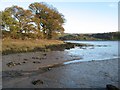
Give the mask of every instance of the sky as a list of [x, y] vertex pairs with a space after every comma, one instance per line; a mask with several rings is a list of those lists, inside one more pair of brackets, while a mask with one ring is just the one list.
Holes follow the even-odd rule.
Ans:
[[[51, 5], [56, 8], [57, 8], [59, 12], [63, 14], [66, 20], [64, 25], [63, 26], [65, 29], [65, 33], [98, 33], [113, 32], [118, 31], [118, 3], [117, 1], [113, 2], [94, 2], [96, 1], [88, 2], [80, 2], [72, 0], [72, 3], [71, 1], [63, 2], [48, 2], [46, 1], [47, 4]], [[16, 1], [16, 2], [4, 0], [1, 3], [0, 10], [4, 10], [7, 7], [9, 7], [13, 5], [17, 5], [22, 7], [26, 9], [28, 8], [29, 4], [33, 3], [33, 1], [20, 2]], [[37, 0], [38, 3], [41, 0]]]

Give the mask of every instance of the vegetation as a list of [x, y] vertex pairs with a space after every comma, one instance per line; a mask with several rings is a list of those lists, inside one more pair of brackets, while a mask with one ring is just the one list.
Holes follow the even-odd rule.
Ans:
[[97, 39], [90, 36], [91, 35], [83, 34], [65, 34], [65, 35], [58, 38], [61, 40], [95, 40]]
[[[27, 10], [23, 8], [18, 6], [14, 6], [6, 8], [5, 10], [0, 12], [1, 22], [0, 27], [2, 31], [2, 54], [6, 54], [23, 52], [34, 51], [41, 51], [58, 50], [62, 50], [71, 48], [75, 46], [83, 46], [83, 44], [79, 44], [65, 43], [63, 41], [53, 40], [50, 39], [55, 39], [57, 38], [64, 33], [64, 29], [62, 25], [65, 23], [65, 20], [63, 15], [57, 11], [57, 9], [52, 6], [50, 6], [45, 3], [33, 3], [29, 5], [29, 9], [27, 9]], [[48, 40], [49, 38], [50, 40]]]
[[107, 33], [103, 33], [93, 34], [90, 36], [92, 37], [103, 40], [120, 40], [120, 32], [111, 32]]
[[16, 53], [23, 52], [38, 51], [48, 51], [51, 49], [47, 48], [46, 47], [48, 46], [64, 44], [64, 42], [63, 41], [55, 40], [26, 40], [12, 39], [3, 39], [2, 44], [3, 44], [2, 49], [2, 53], [5, 54]]
[[3, 35], [2, 33], [3, 38], [7, 38], [8, 37], [14, 39], [26, 39], [30, 38], [37, 39], [53, 39], [59, 35], [61, 35], [64, 31], [64, 29], [62, 25], [64, 24], [65, 20], [63, 15], [57, 11], [57, 9], [52, 6], [47, 5], [49, 4], [43, 3], [33, 3], [29, 5], [29, 9], [26, 10], [21, 7], [17, 6], [14, 6], [6, 8], [4, 11], [0, 12], [2, 19], [0, 27], [2, 28]]
[[111, 32], [109, 33], [104, 33], [90, 34], [65, 34], [62, 36], [58, 38], [61, 40], [120, 40], [120, 32]]
[[66, 49], [74, 48], [76, 46], [80, 47], [85, 46], [92, 46], [90, 45], [83, 44], [71, 43], [66, 43], [62, 41], [58, 40], [49, 40], [45, 39], [39, 40], [31, 40], [33, 39], [29, 40], [25, 40], [13, 39], [3, 39], [2, 54], [6, 54], [17, 53], [25, 52], [38, 51], [44, 52], [51, 51], [55, 51], [57, 50], [62, 51]]

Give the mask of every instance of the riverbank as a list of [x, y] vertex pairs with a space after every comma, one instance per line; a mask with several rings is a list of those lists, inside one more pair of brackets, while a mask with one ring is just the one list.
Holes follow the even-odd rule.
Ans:
[[39, 49], [42, 48], [40, 49], [45, 48], [45, 46], [54, 45], [64, 44], [64, 42], [63, 41], [53, 40], [31, 40], [33, 39], [29, 40], [25, 40], [13, 39], [3, 39], [2, 42], [2, 53], [5, 54], [18, 53], [22, 52], [26, 52], [35, 51], [38, 47]]
[[82, 62], [78, 62], [73, 64], [64, 64], [64, 62], [75, 61], [73, 60], [78, 60], [83, 59], [79, 56], [75, 56], [69, 55], [70, 54], [66, 51], [52, 51], [50, 52], [37, 52], [21, 53], [5, 55], [4, 54], [2, 58], [3, 60], [3, 68], [2, 66], [3, 72], [3, 88], [105, 88], [107, 84], [111, 84], [117, 86], [118, 88], [118, 59], [98, 60], [100, 61], [94, 60]]
[[11, 39], [4, 39], [2, 42], [2, 53], [3, 55], [15, 53], [30, 52], [41, 51], [45, 52], [50, 51], [54, 51], [58, 50], [61, 51], [65, 49], [75, 48], [73, 47], [77, 46], [81, 47], [84, 46], [89, 46], [85, 44], [70, 43], [66, 43], [62, 41], [58, 40], [25, 40]]

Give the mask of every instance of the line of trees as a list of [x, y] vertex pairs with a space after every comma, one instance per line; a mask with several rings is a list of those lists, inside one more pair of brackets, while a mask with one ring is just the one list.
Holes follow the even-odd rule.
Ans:
[[64, 36], [59, 37], [60, 40], [120, 40], [120, 32], [118, 31], [114, 32], [103, 33], [89, 34], [67, 34], [69, 33], [62, 35]]
[[64, 32], [63, 24], [65, 23], [65, 19], [63, 15], [61, 13], [60, 14], [56, 8], [54, 8], [54, 7], [42, 2], [40, 3], [37, 2], [35, 3], [30, 4], [28, 9], [27, 10], [23, 8], [18, 6], [14, 6], [6, 8], [5, 10], [0, 12], [1, 17], [0, 15], [2, 21], [0, 26], [2, 30], [2, 36], [3, 38], [8, 37], [16, 39], [34, 38], [43, 39], [51, 39], [56, 37]]

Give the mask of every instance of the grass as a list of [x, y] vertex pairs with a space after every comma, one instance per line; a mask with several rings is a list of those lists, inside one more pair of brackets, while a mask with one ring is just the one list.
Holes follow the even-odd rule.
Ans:
[[64, 44], [64, 42], [63, 41], [55, 40], [25, 40], [11, 39], [6, 39], [2, 40], [2, 53], [5, 54], [22, 52], [34, 51], [36, 49], [42, 50], [43, 48], [45, 51], [46, 46], [57, 45]]
[[43, 39], [39, 40], [31, 40], [33, 39], [27, 40], [11, 39], [3, 39], [2, 42], [2, 53], [3, 55], [7, 54], [16, 53], [27, 52], [42, 51], [46, 52], [47, 51], [57, 51], [55, 50], [64, 51], [62, 50], [73, 48], [77, 46], [78, 47], [86, 46], [90, 46], [92, 45], [83, 44], [75, 43], [71, 43], [67, 42], [69, 43], [66, 42], [66, 43], [62, 41], [58, 40], [48, 40], [44, 39], [43, 41]]

